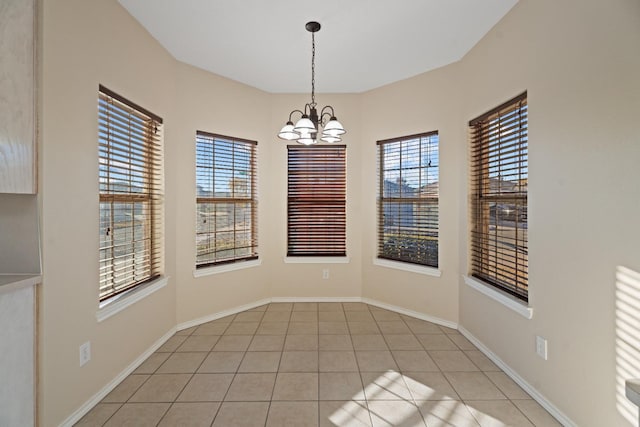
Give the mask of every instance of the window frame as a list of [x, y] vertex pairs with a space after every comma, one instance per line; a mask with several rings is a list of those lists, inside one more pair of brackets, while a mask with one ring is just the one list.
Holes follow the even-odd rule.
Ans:
[[[198, 130], [196, 134], [196, 226], [196, 251], [195, 266], [197, 270], [255, 260], [259, 259], [258, 250], [258, 211], [257, 188], [257, 141], [234, 137]], [[248, 249], [250, 254], [215, 258], [211, 261], [198, 262], [198, 258], [201, 254], [198, 248], [199, 235], [214, 235], [213, 254], [223, 250], [217, 250], [217, 240], [215, 236], [219, 231], [198, 232], [198, 224], [200, 212], [198, 208], [200, 204], [221, 205], [234, 205], [233, 224], [233, 247], [224, 249], [236, 251], [242, 249]], [[199, 170], [211, 167], [211, 176], [207, 177], [213, 186], [216, 176], [216, 171], [224, 169], [231, 170], [231, 175], [235, 178], [237, 172], [247, 170], [236, 168], [235, 153], [236, 148], [246, 148], [249, 147], [249, 170], [248, 185], [250, 189], [248, 197], [235, 197], [235, 191], [231, 190], [232, 194], [224, 196], [216, 196], [215, 189], [211, 197], [203, 197], [198, 194], [199, 176]], [[239, 247], [236, 238], [236, 205], [249, 204], [251, 218], [249, 246]], [[213, 163], [209, 165], [199, 165], [199, 156], [207, 155], [200, 152], [199, 144], [211, 144], [211, 159]], [[224, 167], [215, 164], [216, 158], [216, 153], [220, 153], [220, 158], [224, 159], [225, 154], [231, 155], [231, 163], [226, 163]], [[230, 152], [222, 148], [216, 149], [216, 143], [230, 144], [232, 147]], [[213, 227], [217, 228], [217, 220]]]
[[[376, 256], [377, 263], [385, 266], [387, 261], [395, 263], [401, 263], [412, 269], [416, 267], [420, 268], [439, 269], [439, 197], [440, 163], [439, 156], [440, 138], [438, 130], [377, 141], [378, 153], [378, 190]], [[424, 253], [424, 258], [419, 255], [416, 260], [414, 251], [407, 251], [396, 256], [384, 255], [384, 249], [387, 235], [385, 231], [386, 219], [386, 207], [392, 208], [394, 204], [401, 206], [406, 204], [411, 207], [411, 219], [413, 215], [416, 203], [421, 207], [418, 219], [425, 220], [424, 224], [410, 227], [420, 233], [431, 233], [436, 242], [435, 257], [429, 254], [429, 248]], [[397, 197], [388, 196], [389, 191], [385, 189], [385, 172], [389, 172], [394, 169], [386, 166], [385, 160], [389, 160], [389, 155], [385, 156], [385, 148], [398, 144], [397, 150], [388, 152], [397, 154], [399, 165], [397, 169], [401, 187], [403, 174], [411, 170], [418, 170], [419, 189], [431, 185], [430, 189], [426, 190], [423, 198], [419, 192], [418, 197], [405, 197], [401, 188]], [[402, 168], [402, 155], [403, 145], [416, 140], [419, 139], [418, 160], [417, 166]], [[424, 166], [422, 153], [423, 147], [423, 138], [426, 145], [428, 162]], [[429, 172], [429, 168], [436, 168], [436, 179], [432, 182]], [[429, 224], [433, 224], [433, 217], [431, 211], [435, 205], [435, 235]], [[437, 153], [437, 162], [435, 166], [431, 164], [431, 153]], [[398, 225], [398, 233], [404, 227]], [[423, 171], [426, 180], [423, 186]], [[436, 141], [431, 140], [435, 135]], [[426, 206], [426, 212], [422, 211]]]
[[[304, 257], [309, 261], [312, 257], [347, 258], [347, 224], [347, 145], [321, 144], [308, 146], [287, 145], [287, 258]], [[328, 218], [324, 227], [318, 227], [314, 220], [321, 217]], [[307, 230], [304, 238], [303, 229]]]
[[[528, 114], [527, 91], [474, 119], [469, 122], [470, 138], [470, 197], [469, 212], [470, 218], [469, 275], [476, 279], [525, 302], [529, 300], [528, 285]], [[501, 178], [518, 176], [516, 181]]]
[[[163, 274], [163, 175], [162, 118], [132, 102], [102, 85], [98, 87], [98, 165], [100, 234], [99, 255], [99, 299], [101, 306], [131, 291], [156, 280]], [[121, 209], [127, 205], [131, 206], [129, 230], [118, 230], [116, 210], [120, 205], [120, 215], [128, 215]], [[118, 273], [122, 276], [123, 272], [128, 272], [126, 278], [118, 283]], [[116, 258], [120, 258], [121, 266], [116, 266]], [[123, 258], [134, 257], [130, 263]], [[116, 242], [118, 232], [120, 242]]]

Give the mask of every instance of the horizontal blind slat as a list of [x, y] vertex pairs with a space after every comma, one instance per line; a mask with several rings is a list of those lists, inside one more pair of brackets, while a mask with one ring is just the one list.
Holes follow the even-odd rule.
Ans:
[[320, 256], [327, 255], [342, 256], [346, 254], [346, 146], [320, 146], [306, 147], [288, 146], [288, 256]]
[[[157, 278], [162, 270], [162, 169], [163, 165], [161, 141], [162, 137], [161, 119], [145, 110], [140, 111], [134, 108], [135, 104], [127, 101], [101, 86], [98, 99], [98, 140], [100, 199], [100, 284], [99, 289], [100, 301]], [[103, 88], [109, 93], [102, 93]]]
[[196, 131], [196, 184], [197, 188], [196, 237], [196, 267], [200, 268], [215, 265], [248, 260], [258, 258], [257, 225], [257, 175], [256, 171], [257, 157], [257, 142], [200, 131]]
[[470, 122], [471, 201], [470, 205], [471, 221], [470, 274], [498, 287], [526, 301], [528, 297], [527, 200], [528, 160], [528, 132], [526, 94], [525, 93]]

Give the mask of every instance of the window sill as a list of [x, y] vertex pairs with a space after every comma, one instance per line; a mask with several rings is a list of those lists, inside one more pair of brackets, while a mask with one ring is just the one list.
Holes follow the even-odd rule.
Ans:
[[196, 278], [239, 270], [247, 268], [255, 267], [261, 265], [261, 259], [254, 259], [256, 260], [243, 261], [220, 265], [218, 266], [212, 266], [194, 270], [192, 275]]
[[436, 277], [441, 277], [441, 272], [439, 269], [431, 267], [397, 261], [387, 260], [388, 259], [373, 258], [373, 264], [379, 266], [421, 274]]
[[481, 281], [472, 277], [467, 276], [463, 276], [465, 284], [488, 297], [496, 301], [519, 314], [527, 319], [532, 319], [533, 315], [533, 308], [529, 306], [524, 302]]
[[287, 264], [347, 264], [350, 262], [350, 258], [345, 256], [346, 257], [309, 257], [305, 256], [295, 257], [291, 257], [287, 256], [289, 257], [284, 257], [284, 263]]
[[162, 277], [142, 286], [116, 296], [99, 304], [99, 308], [96, 314], [97, 321], [101, 322], [105, 320], [146, 297], [151, 294], [164, 287], [168, 284], [169, 277]]

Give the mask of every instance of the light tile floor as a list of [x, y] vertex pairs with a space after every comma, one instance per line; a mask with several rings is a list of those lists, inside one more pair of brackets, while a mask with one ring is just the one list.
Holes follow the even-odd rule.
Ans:
[[381, 426], [556, 426], [560, 425], [524, 391], [457, 331], [362, 303], [273, 303], [178, 332], [153, 354], [84, 417], [77, 426], [296, 426], [376, 427]]

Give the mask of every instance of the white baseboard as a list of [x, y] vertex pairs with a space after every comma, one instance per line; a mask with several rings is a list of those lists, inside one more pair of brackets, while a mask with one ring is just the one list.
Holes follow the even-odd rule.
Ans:
[[436, 324], [454, 329], [457, 329], [457, 323], [451, 321], [428, 315], [401, 307], [381, 302], [373, 299], [360, 297], [273, 297], [270, 302], [279, 303], [313, 302], [360, 302], [399, 313], [422, 320], [428, 321]]
[[181, 323], [177, 325], [177, 331], [183, 330], [195, 326], [248, 310], [270, 303], [322, 302], [336, 302], [340, 303], [349, 302], [361, 302], [381, 308], [389, 310], [422, 320], [428, 321], [436, 324], [454, 329], [458, 327], [456, 322], [451, 321], [428, 315], [401, 307], [381, 302], [370, 298], [354, 297], [275, 297], [264, 299], [205, 316]]
[[66, 419], [60, 425], [60, 427], [71, 427], [76, 423], [106, 396], [118, 385], [138, 367], [152, 354], [166, 342], [170, 337], [174, 335], [177, 330], [175, 326], [159, 339], [150, 347], [119, 374]]
[[566, 427], [573, 427], [577, 425], [549, 401], [466, 329], [454, 322], [378, 301], [370, 298], [352, 297], [274, 297], [264, 299], [195, 319], [180, 324], [170, 330], [134, 361], [116, 377], [59, 425], [63, 427], [70, 427], [77, 422], [164, 343], [177, 331], [182, 330], [273, 302], [361, 302], [450, 328], [457, 329], [483, 353], [499, 367], [553, 416]]
[[246, 304], [222, 311], [205, 316], [195, 319], [184, 322], [177, 325], [177, 330], [180, 331], [191, 327], [196, 326], [231, 315], [236, 314], [243, 311], [249, 310], [268, 303], [272, 302], [272, 299], [269, 298], [265, 299]]
[[426, 321], [457, 330], [458, 324], [454, 322], [407, 309], [397, 306], [385, 303], [379, 302], [379, 301], [367, 298], [361, 298], [362, 302], [381, 308], [396, 312], [402, 314], [422, 320]]
[[568, 417], [525, 380], [514, 370], [503, 361], [479, 340], [463, 327], [459, 325], [458, 330], [464, 336], [501, 369], [536, 401], [543, 407], [559, 422], [566, 427], [576, 427], [577, 425]]
[[272, 297], [271, 302], [277, 303], [290, 302], [294, 303], [299, 302], [356, 302], [361, 302], [361, 297]]

